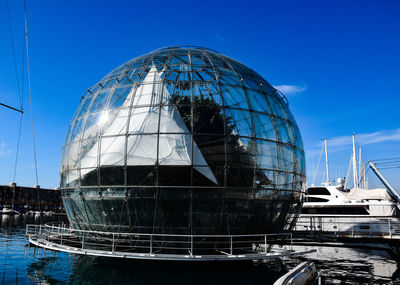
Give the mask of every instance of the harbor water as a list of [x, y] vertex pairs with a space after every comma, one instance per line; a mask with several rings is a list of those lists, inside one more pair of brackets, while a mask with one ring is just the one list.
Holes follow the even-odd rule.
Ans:
[[168, 284], [272, 284], [282, 275], [303, 261], [308, 260], [314, 261], [322, 278], [322, 284], [400, 284], [399, 267], [385, 250], [354, 249], [341, 247], [314, 247], [317, 251], [304, 257], [279, 259], [266, 262], [194, 263], [176, 262], [172, 263], [128, 260], [83, 256], [75, 256], [64, 253], [41, 249], [30, 246], [25, 236], [25, 223], [41, 223], [66, 220], [65, 218], [21, 215], [11, 216], [2, 215], [1, 219], [0, 232], [0, 284]]

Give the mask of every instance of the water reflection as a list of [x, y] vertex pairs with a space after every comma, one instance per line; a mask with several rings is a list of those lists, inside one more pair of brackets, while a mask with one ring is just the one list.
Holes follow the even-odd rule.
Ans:
[[[323, 276], [324, 284], [337, 284], [341, 282], [345, 284], [364, 284], [368, 283], [381, 284], [385, 284], [390, 281], [395, 281], [400, 282], [399, 274], [399, 270], [397, 262], [393, 260], [389, 253], [383, 250], [367, 249], [355, 248], [320, 246], [308, 247], [310, 246], [294, 246], [295, 249], [315, 249], [318, 251], [308, 255], [306, 260], [311, 260], [315, 262], [321, 276]], [[292, 263], [294, 265], [304, 260], [304, 258], [299, 258], [286, 261], [288, 265]]]
[[193, 264], [181, 262], [168, 263], [153, 261], [141, 261], [68, 255], [69, 254], [40, 249], [28, 245], [25, 235], [25, 223], [59, 221], [59, 217], [30, 217], [21, 215], [1, 217], [0, 236], [0, 284], [13, 284], [18, 283], [33, 284], [161, 284], [272, 284], [280, 276], [306, 259], [314, 261], [320, 273], [323, 277], [323, 284], [375, 284], [400, 283], [399, 271], [397, 263], [391, 259], [388, 253], [382, 250], [353, 249], [338, 247], [314, 247], [318, 252], [301, 258], [277, 260], [266, 262], [240, 263], [199, 263]]
[[73, 283], [86, 284], [98, 283], [111, 284], [124, 284], [128, 283], [137, 284], [222, 284], [260, 284], [260, 280], [264, 284], [271, 284], [283, 274], [286, 270], [283, 265], [277, 270], [273, 270], [265, 266], [255, 266], [251, 263], [230, 263], [226, 264], [218, 263], [199, 263], [193, 264], [182, 262], [174, 262], [170, 263], [150, 261], [121, 260], [106, 258], [93, 258], [82, 256], [75, 259], [72, 269]]

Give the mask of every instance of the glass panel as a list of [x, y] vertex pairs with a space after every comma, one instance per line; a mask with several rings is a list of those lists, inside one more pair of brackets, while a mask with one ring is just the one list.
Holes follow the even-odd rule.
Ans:
[[61, 172], [65, 172], [68, 168], [68, 157], [69, 149], [69, 145], [65, 145], [62, 147], [61, 162]]
[[85, 125], [85, 128], [82, 139], [85, 139], [97, 137], [100, 133], [100, 129], [101, 125], [103, 112], [97, 112], [99, 113], [90, 114], [87, 118]]
[[279, 137], [279, 141], [286, 143], [290, 143], [292, 144], [294, 143], [294, 139], [293, 139], [291, 134], [289, 131], [290, 126], [288, 126], [288, 122], [286, 121], [284, 121], [278, 118], [276, 118], [275, 121], [277, 125]]
[[127, 120], [128, 122], [129, 109], [119, 109], [115, 110], [108, 110], [104, 112], [103, 113], [100, 119], [102, 126], [102, 135], [105, 136], [124, 134], [126, 133], [126, 128]]
[[247, 93], [250, 103], [251, 106], [253, 110], [261, 112], [268, 114], [271, 114], [271, 112], [268, 101], [266, 99], [267, 96], [265, 94], [251, 90], [247, 89]]
[[251, 187], [253, 186], [254, 172], [254, 168], [238, 167], [228, 167], [227, 170], [227, 186], [231, 186], [236, 187], [238, 186]]
[[94, 99], [90, 112], [92, 113], [98, 111], [99, 111], [105, 108], [108, 92], [107, 90], [101, 89], [97, 95]]
[[257, 140], [257, 164], [259, 168], [276, 169], [277, 167], [277, 148], [276, 143], [267, 141], [259, 140]]
[[192, 167], [190, 166], [167, 166], [163, 165], [158, 167], [158, 181], [160, 186], [187, 186], [191, 185], [191, 173]]
[[127, 148], [127, 164], [132, 166], [137, 165], [155, 165], [157, 158], [157, 135], [132, 135], [128, 137]]
[[88, 93], [81, 103], [80, 102], [80, 106], [76, 114], [75, 119], [81, 118], [85, 115], [90, 104], [93, 98], [93, 93]]
[[133, 101], [132, 106], [136, 107], [143, 106], [153, 106], [161, 104], [161, 98], [164, 92], [164, 96], [167, 96], [163, 87], [162, 81], [157, 72], [155, 71], [150, 71], [146, 76], [141, 83], [137, 88], [135, 93], [133, 97]]
[[[194, 137], [195, 143], [200, 150], [201, 153], [207, 162], [208, 165], [213, 162], [218, 165], [222, 164], [223, 166], [225, 163], [225, 140], [224, 136], [208, 135], [195, 135]], [[200, 163], [195, 159], [194, 163], [197, 164]]]
[[113, 109], [117, 108], [121, 106], [127, 107], [130, 106], [131, 100], [133, 96], [133, 93], [128, 99], [128, 95], [135, 91], [134, 90], [131, 86], [124, 86], [116, 89], [115, 90], [111, 97], [108, 107], [108, 109]]
[[117, 136], [113, 137], [103, 137], [101, 140], [101, 150], [100, 165], [104, 166], [109, 165], [124, 165], [125, 142], [125, 136]]
[[100, 181], [101, 185], [124, 185], [124, 168], [122, 167], [101, 167], [100, 170]]
[[[198, 105], [194, 106], [193, 124], [194, 128], [193, 131], [197, 134], [224, 134], [225, 131], [224, 116], [222, 109], [218, 106], [213, 105], [209, 103], [209, 106], [202, 106]], [[190, 123], [190, 115], [187, 121]]]
[[[159, 156], [158, 161], [159, 165], [192, 165], [192, 139], [191, 135], [179, 135], [173, 134], [163, 135], [159, 134]], [[200, 152], [198, 148], [194, 148], [195, 156], [199, 161], [199, 164], [206, 164], [206, 163]]]
[[292, 172], [293, 170], [293, 150], [291, 147], [284, 145], [278, 144], [278, 148], [279, 154], [278, 158], [279, 160], [279, 169], [288, 171]]
[[75, 169], [74, 170], [70, 170], [63, 173], [62, 176], [61, 187], [72, 187], [78, 185], [79, 181], [79, 171]]
[[[167, 105], [169, 106], [165, 106], [161, 107], [160, 129], [160, 133], [189, 133], [189, 131], [183, 119], [179, 113], [176, 107], [175, 107], [171, 105]], [[190, 115], [190, 107], [188, 107], [189, 111], [189, 117]], [[181, 110], [184, 108], [180, 108]], [[185, 116], [187, 115], [186, 113]]]
[[98, 185], [98, 173], [97, 168], [83, 168], [85, 169], [81, 169], [81, 185], [84, 186], [89, 186]]
[[191, 51], [191, 64], [192, 66], [196, 66], [200, 67], [206, 64], [204, 62], [203, 60], [203, 56], [202, 54], [195, 51]]
[[289, 181], [288, 178], [290, 174], [289, 174], [285, 172], [280, 172], [278, 176], [278, 182], [276, 186], [280, 189], [288, 189], [289, 185], [288, 186]]
[[89, 167], [95, 167], [97, 166], [98, 158], [98, 150], [99, 144], [98, 139], [87, 139], [89, 140], [84, 140], [81, 142], [80, 149], [79, 159], [80, 167], [84, 168]]
[[265, 139], [276, 140], [276, 135], [274, 127], [273, 119], [270, 116], [261, 114], [256, 112], [252, 113], [254, 121], [256, 137]]
[[217, 176], [213, 168], [214, 167], [202, 166], [197, 166], [193, 168], [193, 185], [198, 186], [215, 186], [216, 184], [221, 185], [223, 182], [223, 175]]
[[193, 79], [195, 81], [205, 83], [212, 83], [212, 84], [217, 87], [214, 89], [218, 90], [219, 89], [217, 83], [218, 81], [212, 67], [206, 66], [200, 68], [196, 66], [193, 67], [193, 68], [195, 72], [192, 73]]
[[221, 88], [223, 93], [224, 105], [226, 107], [231, 107], [243, 109], [247, 110], [250, 109], [248, 105], [244, 91], [242, 88], [238, 88], [226, 86], [222, 85]]
[[72, 143], [68, 145], [68, 147], [64, 156], [64, 159], [68, 169], [78, 168], [79, 157], [80, 143], [81, 142], [72, 142]]
[[201, 82], [199, 83], [194, 83], [192, 86], [193, 90], [194, 104], [197, 105], [205, 105], [216, 104], [220, 106], [222, 106], [222, 99], [220, 95], [219, 86], [215, 83], [211, 83]]
[[140, 108], [132, 108], [130, 117], [129, 128], [130, 133], [158, 133], [159, 113], [159, 107], [142, 107]]
[[[256, 169], [255, 174], [255, 185], [257, 189], [273, 188], [275, 184], [275, 174], [276, 172], [268, 170], [266, 170]], [[259, 195], [261, 195], [271, 197], [275, 191], [271, 192], [267, 192], [259, 193]]]
[[241, 86], [241, 82], [240, 78], [234, 75], [220, 73], [219, 80], [222, 84], [227, 84], [235, 86]]
[[240, 137], [236, 136], [235, 138], [231, 138], [227, 140], [226, 152], [227, 158], [227, 164], [236, 167], [242, 166], [243, 167], [255, 167], [255, 144], [254, 140]]
[[300, 150], [297, 149], [296, 152], [295, 166], [294, 171], [296, 171], [298, 173], [305, 173], [306, 169], [304, 154], [304, 151]]
[[157, 180], [157, 176], [156, 167], [154, 166], [128, 166], [127, 169], [127, 184], [130, 185], [156, 185]]
[[256, 90], [259, 90], [260, 86], [260, 81], [253, 77], [249, 77], [248, 75], [246, 76], [244, 76], [242, 81], [244, 86], [244, 87]]
[[191, 99], [192, 95], [191, 92], [190, 85], [185, 85], [183, 86], [177, 83], [176, 83], [175, 87], [174, 92], [169, 98], [164, 96], [163, 100], [163, 104], [171, 104], [179, 106], [182, 105], [190, 105], [191, 103]]
[[276, 94], [275, 96], [268, 96], [267, 98], [270, 103], [272, 107], [273, 114], [284, 119], [288, 119], [288, 117], [284, 109], [286, 109], [283, 105], [282, 99], [278, 98]]
[[298, 127], [295, 123], [293, 124], [291, 124], [292, 131], [294, 138], [294, 144], [298, 147], [302, 149], [303, 149], [303, 143], [299, 128]]
[[250, 112], [233, 109], [225, 109], [225, 117], [227, 128], [227, 132], [230, 136], [231, 135], [250, 136], [249, 137], [253, 136], [252, 129], [251, 115]]
[[83, 122], [83, 118], [81, 118], [77, 120], [74, 125], [72, 130], [71, 137], [69, 139], [70, 142], [81, 139], [81, 135]]

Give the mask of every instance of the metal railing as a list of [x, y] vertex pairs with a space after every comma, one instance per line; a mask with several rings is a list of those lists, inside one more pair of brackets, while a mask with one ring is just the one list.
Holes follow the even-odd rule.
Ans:
[[73, 229], [64, 224], [57, 224], [35, 225], [28, 224], [26, 227], [26, 235], [31, 239], [41, 240], [44, 243], [64, 248], [71, 248], [85, 250], [106, 251], [112, 253], [159, 254], [188, 255], [192, 257], [198, 255], [223, 255], [227, 256], [253, 254], [268, 254], [274, 244], [284, 244], [289, 245], [287, 249], [293, 251], [292, 244], [292, 233], [268, 234], [240, 235], [186, 235], [164, 234], [130, 233], [111, 232]]
[[377, 217], [365, 216], [343, 215], [338, 216], [336, 215], [308, 215], [304, 214], [299, 217], [293, 230], [295, 232], [323, 233], [330, 233], [338, 235], [344, 235], [350, 237], [369, 237], [374, 238], [378, 237], [391, 238], [400, 238], [400, 219], [393, 217]]

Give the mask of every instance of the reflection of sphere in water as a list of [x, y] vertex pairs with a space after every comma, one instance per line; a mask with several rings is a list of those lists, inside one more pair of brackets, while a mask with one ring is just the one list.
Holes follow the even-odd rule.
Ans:
[[172, 47], [154, 51], [129, 61], [114, 70], [88, 91], [82, 100], [70, 124], [63, 152], [61, 171], [61, 184], [65, 206], [71, 224], [76, 227], [106, 230], [153, 233], [198, 234], [249, 234], [281, 231], [289, 218], [298, 212], [301, 192], [305, 179], [305, 165], [302, 141], [299, 130], [284, 98], [258, 74], [241, 63], [214, 51], [202, 48]]

